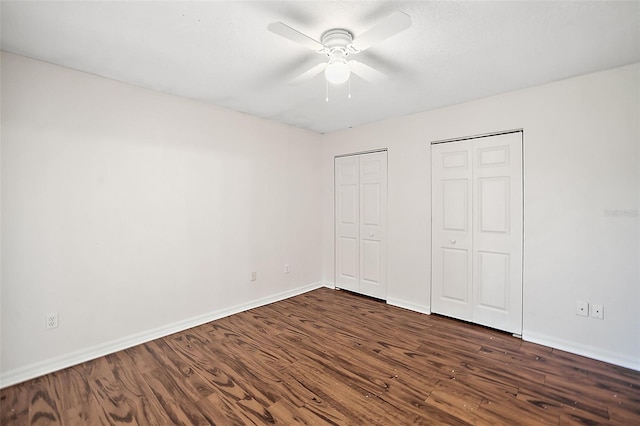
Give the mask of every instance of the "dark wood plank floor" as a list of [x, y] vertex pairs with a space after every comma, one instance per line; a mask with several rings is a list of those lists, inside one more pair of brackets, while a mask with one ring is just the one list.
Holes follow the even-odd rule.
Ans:
[[640, 425], [640, 373], [534, 344], [527, 343], [503, 333], [433, 315], [418, 314], [343, 291], [319, 289], [300, 296], [241, 313], [2, 390], [0, 413], [1, 425], [80, 424], [136, 424], [140, 425], [199, 424], [241, 425], [248, 424], [371, 424], [390, 425], [417, 424], [485, 424], [489, 425], [592, 424]]

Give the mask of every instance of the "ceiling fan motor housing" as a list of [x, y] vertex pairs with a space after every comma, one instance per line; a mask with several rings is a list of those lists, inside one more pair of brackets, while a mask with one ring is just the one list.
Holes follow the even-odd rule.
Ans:
[[339, 57], [345, 57], [350, 53], [348, 47], [353, 41], [353, 37], [351, 33], [343, 29], [332, 29], [327, 31], [322, 35], [321, 42], [327, 49], [326, 55], [335, 60]]

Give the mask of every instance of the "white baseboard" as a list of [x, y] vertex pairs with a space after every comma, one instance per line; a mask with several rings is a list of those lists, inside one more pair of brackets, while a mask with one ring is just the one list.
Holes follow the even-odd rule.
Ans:
[[331, 289], [335, 289], [336, 288], [334, 283], [326, 281], [323, 281], [323, 286]]
[[4, 372], [0, 376], [0, 389], [47, 374], [57, 371], [97, 358], [163, 337], [225, 317], [295, 296], [325, 286], [325, 282], [318, 282], [234, 306], [163, 326], [150, 330], [121, 338], [49, 359]]
[[526, 341], [550, 347], [612, 364], [635, 370], [640, 372], [640, 359], [636, 357], [629, 357], [621, 356], [621, 354], [612, 352], [598, 348], [573, 342], [566, 341], [553, 337], [538, 333], [523, 330], [522, 339]]
[[424, 314], [430, 315], [431, 313], [430, 307], [428, 306], [419, 305], [414, 303], [405, 301], [400, 299], [390, 298], [386, 299], [387, 304], [410, 310]]

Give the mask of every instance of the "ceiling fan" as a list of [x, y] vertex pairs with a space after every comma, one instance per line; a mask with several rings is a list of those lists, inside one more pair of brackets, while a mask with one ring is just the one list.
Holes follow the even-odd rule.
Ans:
[[354, 60], [347, 61], [348, 56], [357, 54], [369, 48], [375, 44], [387, 39], [411, 27], [411, 17], [403, 12], [395, 12], [373, 27], [355, 39], [349, 31], [341, 28], [331, 29], [323, 33], [320, 42], [281, 22], [275, 22], [268, 25], [267, 29], [272, 32], [328, 57], [328, 61], [320, 63], [295, 78], [291, 83], [298, 83], [312, 78], [324, 71], [327, 82], [334, 84], [341, 84], [349, 80], [351, 73], [357, 75], [370, 83], [377, 83], [388, 78], [385, 74], [361, 62]]

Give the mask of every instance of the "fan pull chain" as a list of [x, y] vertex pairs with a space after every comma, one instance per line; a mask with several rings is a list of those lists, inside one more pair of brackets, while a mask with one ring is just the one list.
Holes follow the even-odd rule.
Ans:
[[[326, 94], [325, 101], [328, 102], [329, 102], [329, 83], [330, 82], [326, 81]], [[351, 91], [351, 81], [349, 78], [348, 83], [348, 99], [350, 99], [352, 98]]]

